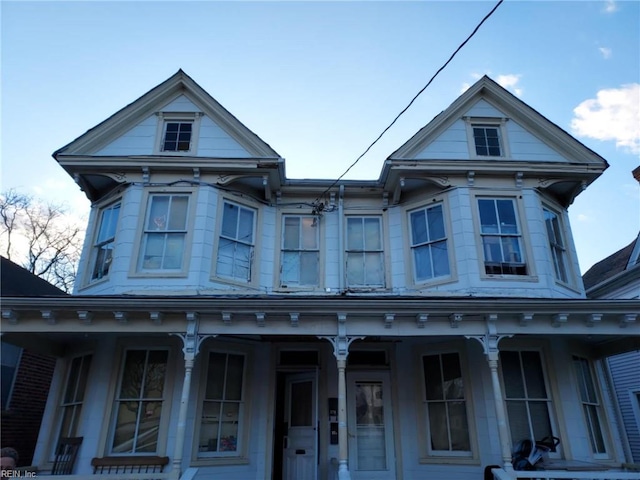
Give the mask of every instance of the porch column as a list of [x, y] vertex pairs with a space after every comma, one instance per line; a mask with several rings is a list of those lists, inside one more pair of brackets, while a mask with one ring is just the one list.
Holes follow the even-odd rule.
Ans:
[[505, 337], [509, 337], [512, 335], [497, 335], [497, 330], [496, 325], [498, 314], [491, 314], [487, 316], [487, 333], [482, 336], [467, 336], [467, 338], [473, 338], [477, 340], [482, 344], [484, 351], [490, 370], [498, 431], [504, 471], [513, 471], [513, 467], [511, 461], [511, 449], [508, 430], [506, 412], [503, 400], [503, 394], [498, 372], [499, 351], [498, 346], [499, 341]]
[[185, 363], [185, 371], [182, 388], [176, 431], [176, 440], [172, 464], [174, 470], [180, 473], [183, 456], [184, 446], [186, 431], [186, 422], [191, 384], [192, 372], [196, 357], [199, 352], [200, 344], [207, 338], [217, 336], [215, 335], [198, 335], [198, 314], [195, 312], [187, 312], [187, 328], [185, 334], [172, 334], [181, 338], [183, 342], [183, 351]]
[[317, 338], [329, 340], [334, 348], [334, 355], [337, 361], [338, 375], [338, 431], [339, 455], [338, 480], [351, 480], [348, 463], [348, 441], [347, 418], [346, 383], [346, 365], [349, 347], [352, 342], [363, 337], [346, 336], [346, 313], [338, 313], [338, 334], [334, 337], [329, 337], [321, 336]]

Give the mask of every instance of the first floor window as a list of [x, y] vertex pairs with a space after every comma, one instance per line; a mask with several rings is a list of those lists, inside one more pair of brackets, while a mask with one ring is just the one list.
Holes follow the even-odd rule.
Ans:
[[187, 230], [187, 219], [189, 196], [182, 194], [154, 194], [149, 197], [148, 206], [144, 228], [141, 262], [141, 270], [182, 270]]
[[567, 254], [559, 217], [554, 211], [546, 208], [543, 210], [551, 255], [553, 262], [555, 275], [557, 279], [565, 283], [568, 281]]
[[283, 217], [283, 233], [281, 257], [281, 285], [285, 287], [290, 286], [317, 286], [319, 282], [319, 229], [317, 218], [312, 216], [296, 216], [288, 215]]
[[600, 414], [601, 407], [597, 393], [590, 362], [586, 359], [574, 356], [573, 361], [576, 373], [579, 389], [581, 403], [589, 435], [592, 450], [594, 454], [606, 454], [605, 443], [601, 425]]
[[94, 258], [91, 279], [96, 280], [103, 278], [108, 274], [113, 257], [114, 242], [115, 238], [117, 224], [120, 211], [120, 202], [103, 209], [100, 213], [100, 219], [97, 236], [94, 245]]
[[430, 207], [414, 211], [409, 214], [411, 234], [411, 246], [414, 270], [414, 277], [416, 282], [421, 282], [450, 274], [446, 235], [444, 222], [443, 207], [441, 203]]
[[69, 367], [63, 398], [60, 404], [61, 416], [62, 419], [58, 438], [77, 436], [79, 423], [87, 384], [90, 365], [91, 365], [92, 355], [86, 355], [73, 358]]
[[165, 380], [167, 368], [168, 354], [167, 350], [154, 350], [132, 349], [125, 352], [123, 367], [115, 403], [115, 422], [111, 447], [111, 452], [115, 454], [157, 453], [160, 424], [165, 398]]
[[218, 248], [216, 267], [216, 275], [244, 282], [251, 282], [251, 270], [255, 241], [255, 210], [224, 201], [222, 222]]
[[503, 379], [505, 400], [512, 443], [527, 439], [534, 440], [541, 440], [546, 437], [553, 436], [550, 411], [552, 404], [546, 383], [541, 357], [539, 351], [501, 351], [500, 356], [500, 361]]
[[479, 198], [478, 203], [485, 268], [485, 273], [490, 274], [527, 275], [527, 270], [521, 247], [522, 237], [519, 226], [516, 211], [515, 200], [507, 198]]
[[382, 238], [382, 218], [374, 216], [359, 217], [349, 216], [347, 220], [347, 237], [346, 242], [347, 282], [348, 286], [357, 288], [366, 287], [381, 287], [385, 286], [384, 261]]
[[12, 391], [14, 382], [22, 352], [22, 348], [16, 346], [8, 343], [2, 342], [1, 345], [0, 355], [1, 363], [1, 388], [0, 392], [1, 398], [1, 409], [5, 410], [8, 408], [10, 396]]
[[424, 402], [426, 413], [428, 436], [428, 451], [432, 454], [443, 455], [470, 454], [471, 450], [467, 412], [467, 404], [465, 390], [465, 383], [463, 379], [459, 353], [444, 353], [443, 354], [427, 355], [422, 357], [424, 380]]
[[203, 402], [198, 446], [199, 456], [221, 456], [238, 455], [239, 449], [239, 439], [242, 429], [244, 410], [244, 394], [243, 387], [245, 364], [245, 356], [241, 354], [210, 352], [208, 360], [206, 386]]

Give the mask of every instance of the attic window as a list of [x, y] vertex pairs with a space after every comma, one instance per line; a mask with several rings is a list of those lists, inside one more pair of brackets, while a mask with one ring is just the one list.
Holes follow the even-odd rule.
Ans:
[[189, 151], [191, 146], [191, 142], [193, 122], [166, 122], [165, 127], [163, 141], [162, 151], [183, 152]]
[[499, 126], [483, 125], [473, 125], [473, 133], [476, 155], [481, 156], [502, 156], [502, 153], [499, 130]]

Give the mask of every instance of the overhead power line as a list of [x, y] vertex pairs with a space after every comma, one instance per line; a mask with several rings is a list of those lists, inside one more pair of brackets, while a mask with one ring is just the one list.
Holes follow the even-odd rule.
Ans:
[[488, 20], [497, 9], [503, 2], [505, 0], [499, 0], [489, 13], [480, 21], [471, 33], [456, 49], [447, 60], [435, 73], [426, 84], [411, 100], [407, 105], [366, 149], [325, 191], [318, 197], [314, 203], [316, 203], [328, 192], [358, 163], [360, 159], [366, 155], [369, 151], [382, 137], [411, 106], [415, 101], [429, 86], [442, 70], [444, 70], [457, 54], [470, 40], [477, 32], [486, 20]]

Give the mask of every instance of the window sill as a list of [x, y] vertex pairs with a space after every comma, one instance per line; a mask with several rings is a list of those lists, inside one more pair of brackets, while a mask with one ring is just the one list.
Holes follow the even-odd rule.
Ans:
[[129, 278], [188, 278], [188, 272], [184, 271], [149, 271], [147, 272], [134, 272], [129, 274]]
[[509, 275], [505, 274], [501, 275], [497, 274], [481, 274], [480, 278], [484, 281], [496, 280], [499, 281], [517, 281], [535, 283], [539, 282], [538, 276], [534, 275]]
[[81, 286], [80, 286], [78, 290], [80, 291], [105, 283], [107, 283], [109, 279], [109, 275], [106, 275], [99, 279], [91, 280], [88, 281]]
[[250, 463], [249, 459], [245, 457], [209, 457], [207, 458], [200, 458], [191, 461], [190, 466], [195, 467], [217, 466], [228, 465], [246, 465]]
[[419, 464], [446, 464], [469, 465], [480, 465], [479, 459], [474, 457], [452, 456], [432, 456], [428, 457], [419, 457]]

